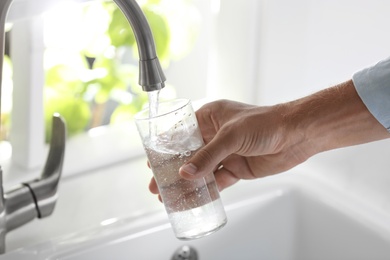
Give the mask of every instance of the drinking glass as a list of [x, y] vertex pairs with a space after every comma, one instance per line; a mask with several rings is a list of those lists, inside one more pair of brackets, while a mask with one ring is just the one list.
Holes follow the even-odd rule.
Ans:
[[199, 238], [212, 233], [223, 227], [226, 223], [227, 219], [215, 180], [214, 175], [212, 172], [203, 178], [192, 180], [185, 180], [179, 174], [179, 168], [191, 158], [204, 144], [195, 113], [189, 99], [176, 99], [168, 102], [162, 102], [158, 104], [158, 112], [154, 111], [155, 115], [150, 115], [149, 108], [138, 113], [135, 117], [135, 121], [155, 179], [173, 230], [177, 238], [184, 240]]

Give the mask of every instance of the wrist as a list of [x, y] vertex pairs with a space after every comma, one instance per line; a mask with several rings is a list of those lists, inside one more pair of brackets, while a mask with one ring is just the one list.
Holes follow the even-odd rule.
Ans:
[[382, 139], [390, 137], [390, 135], [384, 127], [371, 115], [358, 95], [351, 80], [334, 87], [329, 88], [299, 100], [288, 103], [288, 112], [286, 118], [287, 124], [295, 137], [300, 139], [299, 145], [303, 147], [307, 151], [308, 157], [321, 152], [342, 147], [354, 145]]
[[282, 104], [279, 105], [282, 116], [282, 132], [281, 136], [285, 139], [282, 141], [284, 150], [289, 150], [294, 154], [300, 157], [299, 160], [303, 162], [312, 156], [322, 151], [323, 149], [321, 143], [315, 140], [313, 133], [315, 127], [307, 116], [309, 115], [306, 110], [303, 99], [297, 100]]

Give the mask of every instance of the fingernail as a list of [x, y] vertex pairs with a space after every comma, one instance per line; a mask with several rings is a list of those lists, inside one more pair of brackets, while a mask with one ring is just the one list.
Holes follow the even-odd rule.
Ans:
[[183, 165], [180, 169], [180, 171], [183, 171], [189, 174], [190, 175], [195, 175], [198, 169], [194, 164], [191, 163]]

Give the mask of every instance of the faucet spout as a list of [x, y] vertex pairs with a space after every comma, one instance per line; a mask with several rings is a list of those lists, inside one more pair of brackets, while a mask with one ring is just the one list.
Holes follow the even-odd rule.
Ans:
[[157, 56], [153, 36], [150, 27], [143, 12], [135, 0], [114, 0], [114, 1], [122, 11], [129, 22], [133, 30], [137, 43], [140, 60], [139, 61], [139, 84], [142, 86], [143, 90], [148, 92], [158, 90], [164, 88], [166, 79]]

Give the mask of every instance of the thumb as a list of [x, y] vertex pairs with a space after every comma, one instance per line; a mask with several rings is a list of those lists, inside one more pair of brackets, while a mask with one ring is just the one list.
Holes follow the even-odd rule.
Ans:
[[212, 172], [216, 169], [219, 163], [227, 157], [234, 152], [234, 150], [229, 139], [217, 134], [208, 144], [204, 146], [194, 154], [192, 158], [187, 162], [179, 169], [179, 173], [183, 178], [188, 179], [194, 179], [198, 178], [203, 177]]

